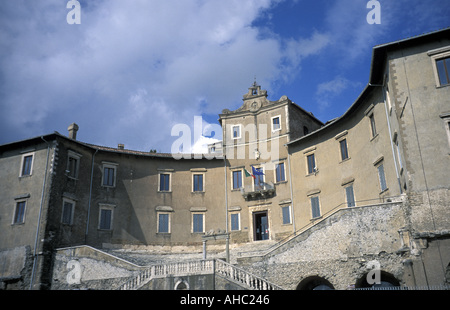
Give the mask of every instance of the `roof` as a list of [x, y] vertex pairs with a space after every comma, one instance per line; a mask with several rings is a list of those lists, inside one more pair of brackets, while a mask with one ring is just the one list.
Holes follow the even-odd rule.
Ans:
[[327, 122], [324, 126], [310, 133], [295, 140], [290, 141], [285, 145], [290, 145], [323, 131], [339, 122], [353, 112], [370, 92], [374, 88], [380, 86], [383, 82], [384, 63], [387, 51], [391, 51], [400, 48], [400, 46], [405, 47], [414, 45], [419, 43], [437, 40], [440, 38], [450, 38], [450, 27], [444, 29], [396, 41], [380, 45], [376, 45], [373, 49], [369, 82], [355, 101], [343, 115]]
[[375, 86], [367, 85], [360, 95], [358, 97], [354, 103], [340, 116], [331, 120], [324, 125], [324, 126], [308, 134], [296, 139], [286, 143], [286, 145], [290, 145], [314, 135], [325, 130], [334, 125], [338, 122], [345, 118], [353, 112], [359, 105], [362, 101], [362, 100], [366, 98], [370, 92]]
[[[188, 155], [190, 159], [199, 159], [206, 158], [205, 154], [182, 154], [162, 153], [157, 153], [115, 148], [87, 143], [78, 140], [72, 139], [59, 133], [60, 132], [55, 131], [54, 133], [47, 134], [26, 139], [12, 142], [6, 144], [0, 145], [0, 150], [5, 148], [9, 148], [17, 146], [17, 145], [29, 143], [34, 141], [34, 143], [39, 142], [49, 142], [49, 140], [54, 140], [57, 138], [61, 138], [76, 144], [95, 150], [114, 153], [119, 154], [124, 154], [157, 158], [172, 159], [179, 158], [184, 159], [183, 155], [185, 156]], [[223, 159], [215, 154], [214, 158]]]
[[437, 40], [441, 38], [450, 38], [450, 27], [443, 29], [407, 38], [388, 43], [377, 45], [373, 48], [370, 73], [369, 80], [369, 84], [381, 84], [383, 79], [383, 72], [384, 68], [383, 66], [387, 51], [391, 51], [402, 47], [402, 48], [420, 43], [428, 42]]

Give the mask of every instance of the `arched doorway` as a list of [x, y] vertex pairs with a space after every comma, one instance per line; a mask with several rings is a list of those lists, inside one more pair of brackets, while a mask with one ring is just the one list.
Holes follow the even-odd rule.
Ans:
[[317, 276], [311, 276], [302, 280], [298, 285], [296, 289], [299, 290], [334, 290], [334, 286], [327, 280], [321, 277]]
[[189, 284], [186, 280], [182, 279], [180, 279], [175, 283], [174, 288], [176, 290], [189, 290]]
[[372, 284], [368, 282], [367, 277], [368, 273], [366, 273], [360, 278], [356, 281], [355, 286], [356, 289], [361, 288], [379, 288], [381, 289], [385, 287], [391, 287], [400, 286], [400, 282], [391, 274], [387, 272], [380, 270], [380, 279], [379, 283], [376, 283]]

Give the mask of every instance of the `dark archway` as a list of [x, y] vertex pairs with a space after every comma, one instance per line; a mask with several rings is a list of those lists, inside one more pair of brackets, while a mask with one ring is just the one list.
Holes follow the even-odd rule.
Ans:
[[302, 280], [298, 285], [296, 289], [299, 290], [334, 290], [334, 286], [327, 280], [321, 277], [317, 276], [311, 276]]
[[400, 286], [400, 282], [391, 274], [387, 272], [380, 270], [380, 280], [382, 280], [378, 283], [372, 284], [368, 283], [367, 278], [368, 273], [365, 273], [362, 277], [357, 280], [355, 284], [355, 288], [376, 288], [389, 287]]

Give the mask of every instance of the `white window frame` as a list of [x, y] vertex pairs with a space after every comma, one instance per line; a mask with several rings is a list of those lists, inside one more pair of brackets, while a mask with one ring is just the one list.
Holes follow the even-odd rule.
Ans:
[[[286, 168], [286, 164], [285, 161], [278, 161], [274, 163], [274, 170], [273, 168], [274, 173], [274, 177], [275, 183], [279, 183], [286, 182], [287, 180]], [[284, 180], [277, 181], [277, 167], [281, 164], [283, 164], [283, 168]]]
[[367, 116], [369, 120], [370, 129], [370, 133], [371, 139], [372, 139], [378, 136], [378, 134], [376, 122], [375, 115], [372, 110], [372, 112], [367, 115]]
[[[25, 224], [26, 219], [27, 207], [28, 202], [27, 199], [16, 199], [14, 203], [14, 210], [11, 224], [14, 225], [18, 225]], [[20, 222], [16, 222], [17, 210], [19, 202], [20, 203], [24, 203], [23, 220]]]
[[[192, 193], [204, 193], [205, 191], [205, 186], [206, 184], [205, 179], [206, 175], [205, 172], [199, 172], [196, 171], [192, 172], [192, 183], [191, 190], [192, 188]], [[194, 190], [195, 182], [195, 175], [202, 175], [202, 190], [198, 190], [196, 191]]]
[[[35, 152], [27, 152], [29, 153], [24, 153], [21, 158], [21, 163], [20, 168], [19, 177], [25, 177], [32, 176], [33, 174], [34, 163], [35, 157]], [[23, 172], [25, 158], [31, 156], [32, 158], [31, 160], [30, 173], [24, 175]]]
[[443, 87], [450, 86], [450, 82], [449, 80], [449, 84], [441, 85], [438, 71], [436, 62], [441, 59], [445, 58], [450, 57], [450, 46], [449, 46], [437, 49], [428, 52], [427, 54], [429, 55], [432, 62], [433, 73], [434, 73], [436, 85], [437, 88]]
[[[74, 200], [66, 198], [63, 198], [62, 208], [61, 217], [61, 223], [67, 225], [73, 225], [74, 213], [76, 203]], [[70, 217], [70, 221], [69, 223], [65, 223], [64, 220], [64, 213], [65, 205], [66, 203], [70, 203], [72, 206]]]
[[[171, 232], [171, 213], [173, 212], [166, 212], [158, 211], [157, 214], [157, 233], [160, 234], [170, 234]], [[168, 217], [168, 231], [166, 232], [160, 232], [160, 215], [167, 215]]]
[[[162, 193], [168, 193], [172, 192], [172, 180], [173, 174], [172, 176], [173, 169], [159, 169], [158, 172], [158, 183], [157, 192]], [[165, 174], [169, 175], [169, 188], [170, 189], [161, 191], [161, 174]]]
[[[305, 155], [306, 163], [306, 175], [314, 175], [318, 172], [317, 157], [315, 154], [315, 152], [311, 152]], [[308, 157], [310, 156], [314, 156], [314, 167], [311, 169], [314, 171], [310, 172], [309, 171], [309, 164]]]
[[[348, 141], [347, 137], [345, 137], [338, 140], [339, 145], [339, 149], [341, 161], [342, 162], [346, 161], [350, 159], [349, 150]], [[346, 158], [343, 158], [343, 154], [344, 155], [342, 151], [342, 143], [345, 141]]]
[[[271, 127], [272, 133], [274, 132], [281, 131], [282, 127], [281, 122], [281, 115], [277, 115], [272, 117], [271, 118]], [[275, 129], [274, 126], [274, 122], [273, 122], [277, 117], [279, 120], [279, 128]]]
[[[102, 187], [107, 187], [112, 188], [116, 187], [117, 173], [118, 168], [117, 170], [118, 165], [117, 163], [107, 162], [102, 162], [102, 179], [101, 183]], [[105, 185], [104, 183], [104, 179], [105, 175], [104, 174], [105, 168], [112, 168], [114, 171], [113, 185]]]
[[[292, 223], [292, 209], [291, 205], [282, 205], [281, 208], [281, 219], [282, 225], [291, 225]], [[284, 216], [283, 212], [286, 207], [289, 213], [289, 221], [288, 223], [284, 223]]]
[[[113, 230], [114, 216], [114, 210], [116, 206], [114, 205], [108, 204], [104, 204], [100, 203], [99, 205], [98, 224], [98, 230], [107, 231], [111, 231]], [[101, 228], [101, 216], [102, 210], [109, 210], [111, 211], [110, 226], [109, 228]]]
[[[205, 223], [206, 213], [203, 211], [198, 211], [194, 212], [191, 212], [191, 232], [194, 233], [198, 234], [206, 232], [205, 231]], [[202, 231], [194, 231], [194, 215], [202, 215]]]
[[[231, 171], [231, 188], [232, 192], [233, 190], [235, 191], [239, 190], [244, 187], [244, 176], [245, 172], [244, 169], [234, 169], [232, 170]], [[241, 186], [237, 188], [234, 188], [234, 172], [238, 172], [240, 171]]]
[[[384, 160], [382, 159], [378, 161], [377, 161], [375, 165], [374, 165], [377, 170], [377, 172], [380, 188], [380, 194], [385, 192], [389, 190], [388, 184], [387, 182], [386, 173], [384, 165]], [[383, 166], [383, 170], [382, 168], [383, 173], [384, 181], [386, 188], [383, 189], [382, 186], [382, 182], [380, 172], [380, 166]]]
[[[241, 229], [241, 217], [240, 212], [236, 211], [234, 212], [230, 212], [230, 231], [240, 231]], [[237, 229], [233, 229], [232, 221], [232, 217], [233, 215], [237, 215], [238, 218], [237, 223], [238, 227]]]
[[[238, 125], [231, 125], [231, 136], [233, 140], [236, 140], [241, 138], [242, 134], [242, 127], [239, 123]], [[235, 137], [234, 136], [234, 128], [237, 127], [239, 128], [239, 136]]]
[[449, 147], [450, 145], [450, 112], [446, 112], [448, 113], [441, 114], [440, 116], [443, 120], [445, 128], [445, 130], [447, 134], [448, 142]]
[[[67, 162], [67, 166], [66, 171], [67, 177], [74, 179], [78, 179], [79, 171], [80, 164], [82, 155], [79, 154], [70, 150], [68, 151]], [[76, 161], [76, 167], [74, 172], [70, 171], [70, 158], [75, 159]]]

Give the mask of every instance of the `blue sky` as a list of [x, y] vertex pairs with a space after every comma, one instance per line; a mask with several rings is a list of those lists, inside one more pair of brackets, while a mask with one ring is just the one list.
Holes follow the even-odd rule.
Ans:
[[450, 8], [448, 0], [380, 0], [381, 24], [370, 24], [366, 22], [368, 0], [126, 0], [81, 0], [81, 24], [68, 25], [66, 0], [3, 0], [0, 9], [0, 145], [57, 131], [66, 135], [68, 125], [75, 121], [80, 127], [78, 138], [85, 142], [114, 147], [123, 142], [126, 148], [144, 151], [154, 149], [167, 153], [178, 136], [171, 136], [171, 129], [177, 124], [186, 124], [193, 128], [194, 116], [202, 116], [206, 129], [208, 123], [217, 124], [218, 115], [225, 108], [232, 110], [239, 108], [244, 94], [255, 78], [262, 88], [268, 90], [269, 100], [276, 100], [285, 95], [324, 122], [340, 115], [353, 103], [368, 82], [372, 48], [377, 45], [449, 27]]

